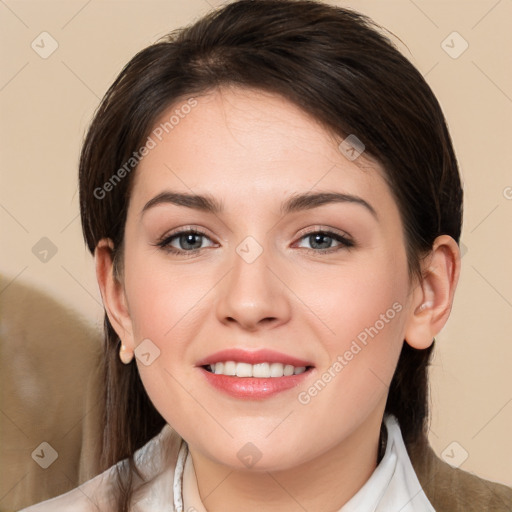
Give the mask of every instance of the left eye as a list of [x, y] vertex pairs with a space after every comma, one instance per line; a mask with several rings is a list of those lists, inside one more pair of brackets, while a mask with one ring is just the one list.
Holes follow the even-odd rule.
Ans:
[[[317, 231], [303, 236], [300, 240], [307, 240], [312, 248], [310, 249], [306, 247], [306, 249], [313, 250], [316, 252], [323, 252], [333, 250], [337, 250], [341, 248], [340, 246], [351, 247], [354, 245], [352, 241], [336, 233], [325, 231]], [[332, 247], [334, 241], [338, 242], [338, 246]]]

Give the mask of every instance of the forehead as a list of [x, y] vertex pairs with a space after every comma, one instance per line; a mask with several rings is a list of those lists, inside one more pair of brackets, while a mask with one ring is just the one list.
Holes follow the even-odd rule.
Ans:
[[228, 198], [248, 207], [257, 200], [262, 203], [280, 201], [291, 193], [320, 189], [364, 195], [369, 202], [380, 203], [393, 201], [384, 177], [384, 170], [378, 163], [362, 154], [352, 162], [339, 147], [342, 138], [334, 135], [308, 114], [281, 96], [258, 90], [228, 87], [214, 90], [191, 100], [186, 97], [169, 108], [156, 120], [148, 139], [150, 149], [142, 159], [135, 173], [131, 200], [138, 209], [143, 208], [143, 203], [166, 188], [185, 192], [208, 193], [221, 199]]

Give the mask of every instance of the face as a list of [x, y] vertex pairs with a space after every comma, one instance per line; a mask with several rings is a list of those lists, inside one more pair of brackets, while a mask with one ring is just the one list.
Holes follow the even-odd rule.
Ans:
[[[363, 154], [353, 161], [338, 147], [340, 141], [302, 111], [280, 96], [247, 89], [224, 88], [196, 98], [192, 109], [174, 105], [157, 122], [151, 136], [154, 142], [136, 170], [125, 229], [124, 284], [129, 341], [136, 352], [140, 377], [156, 409], [198, 453], [221, 464], [242, 468], [244, 450], [255, 451], [260, 469], [277, 470], [296, 466], [343, 443], [371, 418], [382, 417], [388, 389], [403, 342], [410, 305], [410, 287], [404, 241], [398, 208], [384, 179], [382, 168]], [[219, 209], [213, 211], [198, 207], [204, 203], [162, 193], [204, 195]], [[226, 362], [221, 372], [238, 372], [238, 376], [209, 373], [205, 363]], [[161, 127], [178, 108], [180, 114], [165, 131]], [[216, 356], [222, 350], [240, 350]]]

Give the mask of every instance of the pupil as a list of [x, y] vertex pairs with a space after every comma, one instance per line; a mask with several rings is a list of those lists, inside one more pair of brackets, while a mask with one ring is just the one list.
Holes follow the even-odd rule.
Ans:
[[[194, 239], [195, 237], [199, 237], [201, 235], [193, 234], [186, 234], [188, 235], [184, 235], [181, 237], [181, 241], [185, 247], [189, 243], [193, 246], [194, 246]], [[194, 247], [192, 248], [199, 248], [201, 247], [201, 243], [199, 240], [198, 247]], [[195, 246], [196, 244], [197, 246], [197, 240], [196, 242]]]
[[[316, 234], [311, 236], [310, 241], [311, 243], [313, 240], [312, 246], [318, 242], [316, 241], [319, 241], [319, 245], [323, 245], [325, 246], [319, 248], [328, 248], [329, 244], [332, 238], [323, 234]], [[325, 242], [322, 244], [322, 238]]]

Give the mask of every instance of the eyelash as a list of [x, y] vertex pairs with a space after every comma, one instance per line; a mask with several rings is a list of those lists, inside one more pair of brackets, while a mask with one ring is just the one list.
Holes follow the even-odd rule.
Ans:
[[[193, 249], [189, 251], [186, 251], [170, 246], [171, 241], [178, 237], [189, 234], [202, 236], [209, 238], [206, 233], [197, 228], [191, 228], [164, 235], [157, 243], [153, 244], [166, 252], [177, 255], [182, 255], [193, 256], [203, 249], [205, 249], [205, 247]], [[317, 229], [318, 230], [308, 232], [302, 235], [299, 240], [318, 234], [321, 234], [338, 242], [342, 245], [325, 249], [318, 249], [300, 248], [310, 253], [321, 254], [332, 253], [344, 249], [349, 249], [355, 246], [355, 243], [350, 239], [335, 232], [324, 229]]]

